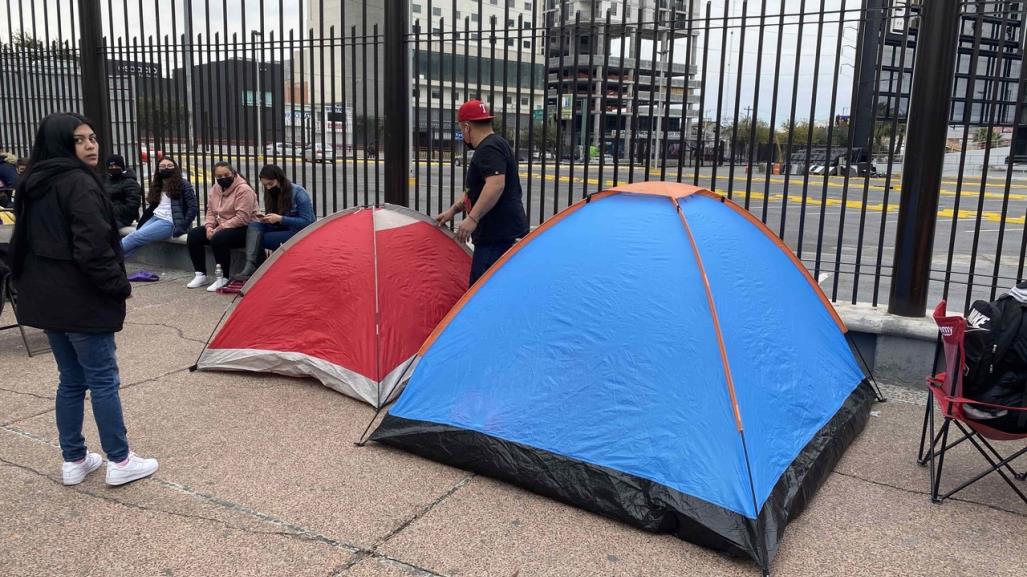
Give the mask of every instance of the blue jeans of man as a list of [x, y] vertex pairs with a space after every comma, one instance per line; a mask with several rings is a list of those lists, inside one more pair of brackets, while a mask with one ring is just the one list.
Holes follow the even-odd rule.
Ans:
[[67, 333], [46, 331], [58, 367], [59, 383], [56, 398], [56, 418], [62, 454], [65, 461], [77, 461], [85, 458], [87, 450], [82, 432], [85, 393], [89, 390], [93, 413], [99, 433], [102, 448], [111, 462], [119, 462], [127, 458], [129, 449], [119, 393], [120, 381], [115, 352], [116, 348], [114, 333]]
[[249, 223], [249, 227], [256, 229], [261, 233], [261, 244], [264, 249], [272, 251], [276, 250], [299, 231], [290, 229], [281, 225], [258, 222]]
[[505, 252], [511, 248], [515, 243], [515, 241], [508, 242], [474, 246], [469, 283], [469, 286], [473, 286], [477, 280], [487, 272], [491, 266], [501, 258]]
[[174, 230], [174, 225], [170, 222], [153, 216], [144, 223], [140, 228], [121, 239], [122, 248], [126, 258], [130, 257], [141, 247], [154, 242], [171, 238]]

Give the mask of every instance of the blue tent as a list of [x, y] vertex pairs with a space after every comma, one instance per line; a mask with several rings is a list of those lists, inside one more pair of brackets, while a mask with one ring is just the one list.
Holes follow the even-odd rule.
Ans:
[[803, 266], [780, 241], [744, 209], [706, 190], [679, 184], [644, 182], [612, 189], [571, 206], [521, 241], [468, 292], [422, 347], [409, 384], [371, 439], [504, 480], [649, 530], [668, 532], [710, 548], [751, 556], [766, 572], [788, 521], [798, 515], [866, 421], [873, 395], [845, 339], [845, 326]]

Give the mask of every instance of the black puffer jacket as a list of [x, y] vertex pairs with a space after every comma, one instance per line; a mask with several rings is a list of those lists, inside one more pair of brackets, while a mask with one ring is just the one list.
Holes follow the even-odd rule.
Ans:
[[76, 159], [65, 158], [42, 161], [35, 166], [19, 186], [15, 209], [17, 218], [12, 245], [12, 268], [19, 295], [19, 322], [50, 331], [100, 333], [121, 331], [126, 312], [125, 301], [131, 293], [131, 286], [126, 277], [120, 241], [111, 203], [95, 173]]
[[127, 168], [124, 173], [118, 177], [109, 177], [107, 186], [114, 211], [115, 218], [119, 228], [129, 226], [139, 218], [141, 202], [141, 187], [134, 173]]

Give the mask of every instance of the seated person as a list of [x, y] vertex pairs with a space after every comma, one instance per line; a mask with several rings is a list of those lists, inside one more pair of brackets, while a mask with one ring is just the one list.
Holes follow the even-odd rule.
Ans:
[[130, 257], [142, 246], [160, 240], [179, 237], [187, 232], [197, 214], [197, 201], [192, 185], [182, 174], [180, 167], [172, 158], [166, 156], [158, 163], [158, 169], [153, 176], [146, 199], [147, 205], [135, 231], [121, 239], [121, 245], [126, 257]]
[[229, 278], [231, 249], [245, 246], [247, 226], [252, 222], [257, 211], [257, 198], [255, 192], [241, 175], [227, 162], [222, 161], [215, 164], [214, 173], [216, 183], [211, 189], [207, 199], [207, 208], [204, 226], [194, 227], [188, 234], [187, 244], [195, 273], [194, 279], [187, 284], [187, 288], [196, 288], [207, 284], [205, 246], [209, 244], [213, 250], [215, 262], [220, 266], [224, 276], [216, 280], [207, 287], [208, 292], [215, 292], [228, 284]]
[[258, 220], [249, 224], [246, 239], [246, 266], [235, 278], [239, 280], [247, 280], [261, 264], [266, 251], [276, 249], [301, 230], [313, 222], [315, 218], [311, 198], [303, 187], [289, 181], [282, 168], [276, 165], [265, 165], [259, 174], [259, 178], [264, 189], [264, 202], [266, 214], [257, 214]]
[[108, 178], [106, 184], [107, 192], [113, 206], [115, 218], [118, 228], [128, 227], [139, 218], [139, 211], [141, 200], [141, 188], [135, 174], [126, 166], [124, 158], [119, 155], [110, 155], [107, 160], [107, 166]]

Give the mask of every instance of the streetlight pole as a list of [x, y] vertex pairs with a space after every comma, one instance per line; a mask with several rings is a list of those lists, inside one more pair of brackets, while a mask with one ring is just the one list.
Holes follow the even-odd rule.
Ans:
[[[256, 107], [257, 143], [256, 157], [262, 161], [264, 152], [263, 143], [262, 117], [263, 115], [263, 95], [261, 79], [260, 61], [255, 52], [254, 56], [256, 77], [256, 94], [254, 100]], [[254, 45], [256, 51], [256, 37], [262, 38], [262, 33], [255, 30], [251, 32], [251, 41]]]

